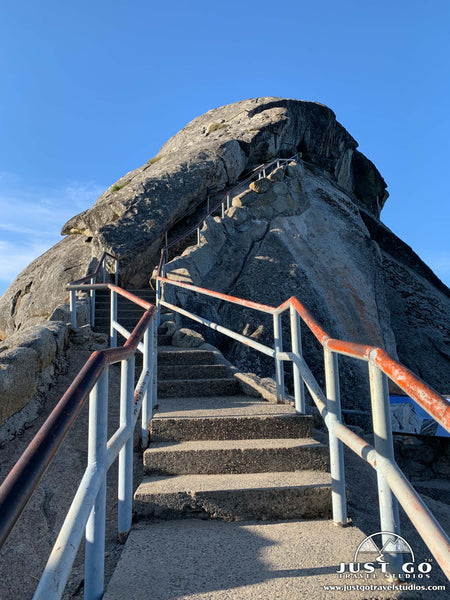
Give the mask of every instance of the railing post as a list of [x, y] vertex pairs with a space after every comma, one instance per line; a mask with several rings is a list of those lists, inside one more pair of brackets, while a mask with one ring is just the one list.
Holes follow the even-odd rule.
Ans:
[[149, 433], [148, 432], [148, 427], [152, 417], [153, 395], [153, 372], [154, 366], [152, 361], [153, 355], [154, 333], [154, 329], [156, 326], [156, 322], [154, 318], [145, 333], [143, 340], [144, 347], [143, 360], [143, 372], [149, 371], [151, 374], [143, 399], [141, 413], [141, 438], [142, 448], [146, 448], [148, 444]]
[[76, 303], [76, 291], [71, 289], [70, 292], [70, 303], [71, 321], [71, 325], [76, 328], [77, 324]]
[[[369, 362], [369, 372], [374, 434], [374, 444], [377, 454], [395, 463], [393, 446], [389, 399], [388, 381], [386, 375], [373, 363]], [[379, 471], [377, 471], [378, 490], [380, 514], [381, 531], [399, 535], [400, 529], [398, 503], [388, 484]], [[400, 553], [391, 554], [387, 552], [383, 554], [389, 563], [388, 571], [393, 575], [401, 573], [402, 561]], [[383, 535], [383, 546], [388, 540], [390, 535]]]
[[152, 402], [152, 409], [156, 408], [157, 402], [157, 376], [158, 378], [157, 369], [157, 353], [158, 333], [157, 331], [158, 327], [153, 320], [152, 337], [152, 356], [151, 360], [152, 368], [152, 386], [151, 390]]
[[[302, 354], [301, 331], [301, 323], [300, 316], [292, 305], [290, 307], [290, 316], [292, 353], [301, 358]], [[295, 395], [295, 408], [298, 413], [304, 414], [306, 410], [305, 403], [305, 393], [303, 380], [302, 380], [299, 366], [293, 360], [294, 397]]]
[[[133, 486], [133, 435], [131, 435], [119, 453], [118, 490], [118, 533], [119, 541], [124, 543], [128, 535], [131, 526], [132, 514]], [[122, 361], [121, 368], [120, 416], [120, 426], [132, 429], [133, 425], [134, 391], [135, 363], [135, 356], [133, 355], [127, 360]]]
[[333, 520], [335, 525], [346, 526], [347, 522], [346, 490], [343, 445], [334, 432], [334, 424], [342, 422], [341, 411], [339, 378], [338, 355], [331, 352], [326, 346], [324, 349], [324, 357], [327, 403], [327, 408], [330, 424], [328, 428], [329, 434], [330, 469], [332, 481], [332, 500]]
[[200, 245], [200, 227], [198, 227], [197, 230], [197, 245]]
[[88, 466], [98, 466], [105, 469], [104, 479], [100, 487], [86, 527], [85, 573], [84, 596], [85, 600], [98, 600], [103, 596], [104, 579], [105, 531], [106, 499], [106, 471], [107, 449], [107, 424], [108, 402], [108, 367], [106, 367], [90, 395], [89, 408], [89, 433]]
[[[91, 327], [94, 327], [95, 323], [95, 289], [91, 289], [90, 292], [90, 321]], [[91, 277], [91, 284], [95, 284], [95, 277]]]
[[[277, 392], [277, 399], [284, 403], [285, 399], [284, 378], [283, 362], [276, 355], [275, 360], [276, 386]], [[281, 314], [274, 314], [273, 317], [274, 339], [274, 349], [276, 354], [283, 352], [281, 319]]]
[[230, 195], [228, 192], [226, 199], [227, 205], [227, 209], [231, 208], [230, 207]]
[[221, 209], [221, 217], [224, 218], [225, 214], [225, 204], [226, 203], [222, 202]]
[[113, 290], [111, 290], [110, 299], [110, 347], [114, 349], [117, 345], [117, 331], [113, 325], [113, 321], [115, 322], [117, 321], [118, 303], [117, 293]]
[[156, 285], [156, 301], [157, 313], [156, 318], [157, 326], [161, 325], [160, 324], [160, 320], [161, 304], [160, 306], [161, 298], [161, 283], [157, 278]]
[[168, 233], [166, 230], [165, 235], [165, 246], [168, 246]]
[[115, 261], [115, 270], [114, 279], [115, 285], [118, 285], [118, 281], [119, 267], [119, 262], [116, 258]]
[[106, 281], [106, 265], [107, 259], [106, 254], [103, 260], [102, 269], [102, 283], [105, 283]]

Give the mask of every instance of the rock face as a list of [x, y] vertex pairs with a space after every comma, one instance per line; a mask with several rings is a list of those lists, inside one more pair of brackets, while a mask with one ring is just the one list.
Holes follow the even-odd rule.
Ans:
[[10, 334], [31, 318], [49, 315], [65, 296], [64, 284], [86, 274], [91, 256], [99, 257], [105, 250], [118, 257], [128, 257], [121, 262], [121, 284], [136, 287], [145, 286], [159, 255], [161, 236], [178, 218], [194, 209], [210, 193], [224, 189], [257, 165], [276, 156], [290, 157], [298, 151], [324, 175], [346, 190], [356, 204], [366, 206], [373, 214], [378, 215], [387, 197], [386, 184], [372, 163], [356, 150], [357, 143], [338, 122], [330, 109], [317, 103], [277, 98], [259, 98], [240, 102], [212, 110], [195, 119], [163, 146], [157, 156], [141, 167], [125, 175], [101, 195], [93, 207], [69, 220], [61, 231], [69, 236], [30, 265], [14, 282], [0, 300], [0, 337]]
[[58, 306], [68, 301], [69, 294], [64, 287], [70, 282], [86, 275], [92, 258], [92, 244], [88, 243], [84, 237], [78, 236], [70, 236], [65, 238], [25, 268], [9, 287], [0, 299], [0, 335], [1, 339], [27, 326], [47, 321]]
[[[150, 162], [124, 176], [101, 196], [92, 208], [72, 218], [61, 230], [67, 237], [24, 270], [0, 300], [0, 338], [47, 320], [67, 320], [67, 313], [60, 305], [68, 299], [65, 284], [86, 274], [92, 262], [105, 250], [122, 259], [120, 265], [121, 285], [137, 287], [145, 286], [155, 266], [164, 235], [180, 217], [192, 214], [208, 195], [223, 191], [248, 175], [255, 166], [276, 157], [290, 157], [297, 153], [299, 159], [242, 189], [223, 218], [209, 217], [202, 231], [201, 245], [188, 248], [168, 266], [172, 276], [224, 292], [276, 306], [295, 294], [333, 336], [359, 342], [382, 346], [442, 392], [450, 390], [449, 347], [449, 291], [414, 253], [380, 222], [379, 215], [388, 196], [385, 182], [372, 163], [357, 150], [357, 144], [328, 108], [316, 103], [276, 98], [255, 98], [215, 109], [197, 118], [167, 142]], [[177, 293], [181, 304], [201, 309], [203, 315], [269, 344], [271, 324], [264, 316], [196, 299], [194, 303], [185, 293]], [[246, 370], [259, 370], [263, 376], [272, 375], [273, 364], [234, 345], [222, 349]], [[342, 358], [342, 365], [349, 380], [347, 406], [365, 406], [366, 389], [359, 387], [361, 366]], [[305, 334], [305, 353], [314, 363], [321, 357], [315, 341]]]
[[[360, 343], [381, 346], [443, 393], [450, 391], [449, 327], [450, 292], [414, 253], [365, 208], [359, 205], [332, 180], [325, 178], [309, 165], [300, 161], [273, 171], [269, 177], [253, 182], [248, 189], [234, 199], [224, 218], [209, 218], [205, 223], [200, 244], [186, 249], [181, 256], [167, 263], [168, 277], [276, 307], [294, 294], [310, 310], [331, 336]], [[166, 294], [170, 302], [175, 299], [190, 310], [253, 338], [269, 346], [273, 346], [272, 321], [265, 314], [214, 301], [207, 297], [189, 295], [183, 290], [166, 286]], [[345, 406], [367, 408], [367, 365], [340, 357]], [[273, 361], [234, 342], [225, 350], [232, 361], [244, 370], [274, 374]], [[304, 353], [318, 379], [323, 381], [321, 352], [311, 335], [304, 333]], [[290, 343], [287, 326], [283, 334], [287, 349]], [[218, 337], [210, 337], [211, 342], [219, 343]]]

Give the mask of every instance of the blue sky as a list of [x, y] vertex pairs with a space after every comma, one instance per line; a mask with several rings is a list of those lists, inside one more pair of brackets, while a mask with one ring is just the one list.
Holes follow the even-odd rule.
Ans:
[[156, 154], [163, 143], [193, 118], [210, 109], [242, 99], [261, 96], [278, 96], [318, 101], [332, 108], [338, 119], [360, 144], [360, 148], [376, 165], [387, 182], [390, 195], [381, 219], [419, 254], [446, 283], [450, 286], [450, 250], [448, 242], [450, 207], [446, 178], [449, 164], [450, 116], [449, 108], [450, 4], [447, 0], [377, 0], [275, 3], [264, 0], [231, 0], [221, 4], [194, 0], [187, 2], [79, 0], [75, 3], [50, 0], [12, 2], [0, 1], [0, 294], [25, 265], [60, 239], [60, 228], [68, 218], [92, 205], [101, 192], [128, 171], [138, 167]]

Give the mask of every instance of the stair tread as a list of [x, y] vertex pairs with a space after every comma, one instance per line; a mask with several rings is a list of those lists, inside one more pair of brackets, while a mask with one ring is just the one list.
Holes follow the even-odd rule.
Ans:
[[207, 396], [158, 399], [158, 408], [154, 416], [155, 419], [170, 418], [195, 418], [216, 417], [220, 418], [227, 417], [235, 418], [236, 417], [246, 418], [273, 416], [300, 416], [306, 419], [311, 419], [306, 415], [298, 415], [293, 406], [286, 404], [274, 404], [249, 396], [239, 394], [232, 396]]
[[277, 438], [269, 439], [261, 438], [261, 439], [227, 440], [217, 440], [173, 442], [164, 442], [152, 443], [150, 447], [144, 451], [145, 454], [152, 454], [163, 451], [169, 453], [210, 450], [243, 450], [256, 448], [261, 449], [284, 448], [325, 448], [327, 447], [312, 438]]
[[135, 493], [135, 498], [140, 499], [161, 494], [170, 494], [200, 492], [231, 491], [235, 490], [296, 488], [309, 487], [323, 487], [331, 485], [331, 474], [321, 471], [305, 470], [303, 471], [288, 471], [234, 474], [197, 474], [166, 476], [145, 476]]
[[168, 379], [158, 380], [158, 385], [159, 383], [168, 384], [176, 384], [178, 385], [184, 382], [195, 383], [201, 383], [203, 384], [213, 382], [236, 382], [236, 379], [233, 377], [221, 377], [217, 378], [188, 378], [172, 379]]

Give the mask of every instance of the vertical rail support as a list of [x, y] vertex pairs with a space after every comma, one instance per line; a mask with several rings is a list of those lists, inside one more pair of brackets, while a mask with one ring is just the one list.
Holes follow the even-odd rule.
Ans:
[[277, 168], [281, 167], [280, 166], [280, 161], [278, 157], [277, 162]]
[[153, 352], [154, 337], [153, 332], [156, 325], [155, 319], [153, 319], [150, 325], [145, 332], [143, 340], [144, 349], [143, 358], [143, 372], [149, 371], [151, 375], [146, 388], [142, 403], [141, 416], [141, 443], [143, 449], [147, 448], [149, 436], [148, 428], [152, 418], [153, 398]]
[[[292, 353], [298, 357], [302, 357], [301, 328], [301, 320], [299, 315], [292, 305], [290, 307], [290, 321], [291, 331]], [[306, 410], [305, 401], [305, 393], [303, 380], [301, 377], [300, 369], [297, 363], [293, 360], [294, 397], [295, 395], [295, 408], [298, 413], [305, 414]]]
[[200, 227], [198, 227], [197, 230], [197, 245], [200, 245], [201, 241], [200, 243]]
[[156, 285], [156, 306], [157, 308], [156, 321], [158, 328], [160, 324], [161, 314], [161, 303], [160, 305], [161, 299], [161, 282], [157, 278]]
[[[369, 372], [374, 434], [374, 443], [377, 454], [395, 463], [393, 445], [389, 400], [388, 381], [386, 375], [373, 363], [369, 361]], [[381, 531], [400, 535], [400, 530], [398, 503], [388, 484], [379, 471], [377, 471]], [[402, 557], [399, 553], [391, 554], [387, 552], [383, 555], [389, 563], [388, 570], [392, 575], [401, 574]], [[383, 535], [383, 546], [388, 540], [390, 535]]]
[[168, 233], [166, 230], [165, 235], [165, 245], [167, 248], [168, 244]]
[[228, 193], [226, 197], [226, 199], [227, 211], [230, 207], [230, 194]]
[[107, 259], [106, 254], [103, 260], [102, 269], [102, 283], [106, 283], [106, 267]]
[[207, 199], [207, 210], [206, 212], [208, 217], [210, 213], [210, 197], [208, 194]]
[[[118, 536], [121, 543], [125, 542], [131, 526], [132, 516], [133, 484], [133, 436], [132, 433], [119, 453], [118, 482]], [[120, 427], [125, 427], [132, 431], [133, 427], [134, 391], [135, 367], [135, 354], [127, 360], [122, 361], [121, 366], [120, 414]]]
[[276, 388], [277, 392], [277, 399], [284, 403], [285, 401], [284, 375], [283, 362], [277, 355], [283, 352], [282, 336], [281, 314], [274, 313], [273, 316], [274, 342], [274, 349], [276, 354], [275, 359]]
[[114, 324], [117, 320], [118, 304], [118, 298], [117, 293], [113, 290], [111, 290], [110, 299], [110, 347], [113, 348], [117, 347], [117, 331], [114, 326]]
[[76, 303], [76, 291], [72, 289], [70, 291], [70, 303], [71, 321], [71, 325], [76, 328], [77, 324]]
[[[90, 323], [91, 327], [94, 327], [95, 323], [95, 289], [91, 289], [90, 292]], [[95, 284], [95, 279], [93, 276], [91, 279], [91, 284]]]
[[324, 360], [326, 385], [327, 407], [329, 418], [328, 424], [329, 438], [330, 464], [330, 469], [332, 480], [332, 500], [333, 520], [335, 525], [342, 526], [347, 526], [347, 515], [345, 473], [344, 461], [343, 444], [337, 437], [334, 432], [334, 424], [342, 422], [341, 411], [339, 377], [338, 356], [325, 347], [324, 350]]
[[114, 279], [115, 285], [118, 285], [118, 281], [119, 267], [119, 262], [116, 258], [115, 261], [115, 268]]
[[226, 203], [222, 202], [221, 209], [221, 217], [224, 218], [225, 214], [225, 204]]
[[97, 496], [86, 526], [85, 573], [84, 596], [85, 600], [97, 600], [102, 597], [104, 589], [105, 518], [106, 514], [106, 486], [107, 454], [107, 425], [108, 403], [108, 367], [106, 367], [90, 395], [89, 406], [89, 431], [88, 466], [94, 466], [98, 469], [104, 469], [103, 481], [100, 486]]
[[152, 355], [151, 359], [152, 371], [151, 393], [152, 403], [152, 409], [156, 408], [157, 402], [157, 347], [158, 339], [157, 326], [153, 318], [151, 329], [152, 347]]

